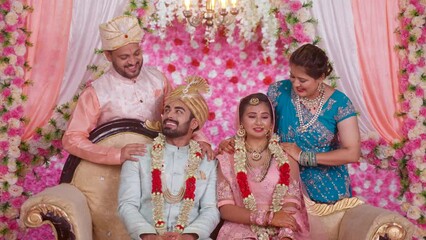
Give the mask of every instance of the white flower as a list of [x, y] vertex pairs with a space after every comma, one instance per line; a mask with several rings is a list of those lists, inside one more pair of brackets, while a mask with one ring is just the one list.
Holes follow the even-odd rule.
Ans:
[[421, 181], [424, 182], [426, 182], [426, 170], [422, 170], [424, 171], [421, 171], [420, 176], [419, 176]]
[[410, 35], [414, 35], [417, 39], [420, 38], [421, 34], [422, 36], [422, 31], [421, 27], [416, 27], [414, 28], [410, 31]]
[[67, 121], [66, 121], [62, 118], [60, 119], [56, 119], [56, 125], [58, 129], [65, 130], [67, 126]]
[[299, 21], [303, 23], [307, 21], [311, 18], [311, 16], [307, 9], [306, 8], [302, 8], [295, 14]]
[[418, 97], [415, 97], [410, 99], [410, 104], [411, 108], [420, 109], [420, 108], [423, 104], [423, 99]]
[[38, 147], [32, 142], [30, 142], [28, 152], [33, 155], [39, 154], [38, 153]]
[[[415, 157], [421, 157], [421, 158], [425, 156], [425, 149], [423, 148], [424, 149], [420, 148], [415, 149], [412, 153], [412, 156]], [[426, 140], [423, 140], [421, 144], [423, 146], [425, 146], [426, 144]], [[417, 125], [415, 128], [418, 127]], [[426, 132], [426, 131], [422, 131], [425, 132]]]
[[407, 217], [411, 219], [416, 220], [420, 218], [421, 216], [421, 211], [418, 207], [412, 206], [411, 205], [408, 209], [407, 213]]
[[221, 98], [217, 98], [213, 100], [214, 105], [218, 107], [222, 106], [223, 104], [223, 99]]
[[208, 78], [211, 79], [216, 78], [218, 74], [216, 70], [210, 70], [212, 71], [208, 72]]
[[15, 137], [10, 137], [9, 139], [9, 143], [11, 147], [17, 147], [19, 146], [21, 142], [21, 138], [18, 136], [13, 136]]
[[380, 159], [385, 159], [394, 155], [395, 151], [393, 148], [387, 146], [379, 145], [377, 148], [377, 157]]
[[413, 13], [417, 12], [416, 8], [415, 7], [415, 6], [410, 4], [410, 5], [407, 6], [406, 10], [405, 10], [403, 15], [405, 16], [403, 17], [410, 18], [414, 17]]
[[18, 19], [18, 15], [14, 12], [12, 11], [8, 13], [7, 13], [5, 17], [5, 22], [9, 25], [14, 25], [16, 24]]
[[0, 30], [3, 30], [6, 25], [7, 24], [3, 21], [0, 21]]
[[420, 194], [415, 194], [413, 197], [413, 199], [412, 204], [417, 207], [420, 207], [425, 206], [426, 202], [424, 201], [426, 200], [425, 197], [424, 197]]
[[[408, 56], [409, 63], [410, 62], [416, 64], [418, 63], [419, 59], [417, 56], [418, 55], [414, 52], [410, 52]], [[410, 74], [413, 75], [417, 75], [415, 74]]]
[[9, 64], [14, 65], [16, 65], [17, 59], [18, 58], [14, 55], [10, 55], [8, 56], [9, 60]]
[[397, 50], [399, 58], [401, 59], [406, 57], [407, 53], [408, 52], [404, 49], [399, 49]]
[[21, 195], [23, 191], [23, 187], [17, 185], [13, 185], [9, 187], [8, 192], [9, 192], [11, 196], [16, 197], [22, 196]]
[[[2, 176], [0, 176], [0, 182], [1, 182], [5, 181], [9, 183], [9, 185], [15, 185], [17, 183], [18, 179], [19, 178], [15, 175], [17, 174], [11, 173], [9, 172]], [[4, 181], [1, 181], [2, 180]]]
[[418, 118], [416, 117], [419, 116], [419, 110], [421, 109], [416, 108], [418, 109], [410, 108], [408, 113], [408, 117], [414, 119]]
[[8, 124], [9, 122], [9, 127], [12, 128], [19, 128], [21, 125], [21, 121], [17, 120], [19, 119], [12, 118], [10, 120], [9, 118]]
[[8, 166], [8, 171], [11, 172], [16, 172], [17, 168], [16, 162], [15, 159], [11, 160], [13, 159], [9, 159], [7, 166]]
[[9, 156], [13, 158], [17, 158], [19, 157], [21, 153], [19, 148], [14, 146], [10, 146], [9, 149]]
[[232, 69], [227, 69], [226, 71], [225, 69], [224, 75], [227, 77], [232, 77], [234, 74]]
[[312, 39], [314, 39], [316, 31], [315, 32], [315, 28], [314, 24], [310, 23], [305, 23], [303, 26], [304, 31], [307, 36], [308, 36]]
[[[416, 73], [412, 74], [410, 74], [408, 80], [410, 84], [415, 85], [421, 81], [421, 75]], [[415, 97], [415, 93], [411, 91], [407, 91], [409, 92], [406, 94], [410, 94], [411, 95], [405, 98], [407, 99], [412, 99], [410, 98]], [[410, 52], [409, 59], [411, 54]], [[404, 95], [405, 97], [405, 92]]]
[[24, 71], [22, 67], [16, 66], [18, 67], [15, 67], [16, 76], [23, 76], [24, 75]]
[[364, 189], [366, 189], [370, 188], [371, 184], [371, 182], [367, 180], [368, 181], [365, 181], [363, 185]]
[[384, 169], [388, 169], [389, 167], [389, 161], [387, 159], [383, 159], [380, 163], [380, 168]]
[[425, 23], [425, 21], [424, 16], [415, 16], [417, 17], [413, 17], [411, 23], [415, 26], [421, 28]]
[[26, 52], [26, 48], [25, 45], [21, 44], [22, 45], [15, 45], [14, 50], [15, 50], [15, 54], [18, 56], [24, 56]]
[[19, 14], [21, 14], [22, 13], [24, 9], [23, 4], [19, 1], [13, 1], [12, 3], [12, 7], [13, 11], [14, 11]]
[[422, 183], [418, 182], [414, 183], [411, 183], [410, 187], [409, 188], [412, 193], [421, 193], [422, 191]]

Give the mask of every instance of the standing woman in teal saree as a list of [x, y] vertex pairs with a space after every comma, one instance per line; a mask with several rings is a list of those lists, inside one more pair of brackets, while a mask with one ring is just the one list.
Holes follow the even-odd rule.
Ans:
[[325, 78], [332, 72], [332, 67], [324, 51], [311, 44], [305, 44], [298, 49], [290, 56], [290, 79], [277, 82], [270, 86], [268, 90], [268, 95], [275, 107], [276, 115], [277, 132], [281, 139], [284, 150], [299, 163], [301, 178], [310, 199], [316, 203], [332, 204], [352, 196], [347, 164], [357, 162], [360, 156], [360, 136], [355, 109], [349, 98], [343, 93], [324, 83]]

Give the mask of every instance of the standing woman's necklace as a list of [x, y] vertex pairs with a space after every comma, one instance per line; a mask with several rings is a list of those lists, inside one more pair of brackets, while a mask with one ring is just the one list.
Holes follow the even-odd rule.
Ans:
[[320, 90], [320, 94], [318, 97], [311, 101], [316, 101], [319, 96], [319, 100], [318, 107], [314, 115], [308, 122], [309, 123], [304, 124], [303, 116], [302, 112], [301, 105], [303, 101], [309, 101], [306, 97], [301, 99], [299, 95], [296, 94], [296, 110], [297, 116], [299, 120], [299, 126], [298, 131], [302, 133], [306, 131], [309, 127], [313, 125], [318, 118], [323, 106], [325, 102], [325, 88], [322, 82], [321, 85]]

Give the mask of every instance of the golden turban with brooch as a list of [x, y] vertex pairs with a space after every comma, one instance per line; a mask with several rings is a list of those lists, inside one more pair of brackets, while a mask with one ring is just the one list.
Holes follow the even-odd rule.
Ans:
[[180, 100], [188, 107], [199, 123], [199, 128], [201, 128], [207, 120], [209, 111], [207, 103], [204, 98], [201, 94], [209, 92], [209, 86], [207, 82], [204, 78], [196, 76], [190, 76], [185, 79], [186, 84], [177, 87], [167, 96], [165, 100], [165, 104], [178, 100]]
[[103, 50], [115, 50], [121, 47], [131, 43], [140, 43], [144, 35], [144, 33], [138, 22], [138, 18], [131, 16], [120, 16], [113, 19], [106, 23], [101, 24], [99, 27]]

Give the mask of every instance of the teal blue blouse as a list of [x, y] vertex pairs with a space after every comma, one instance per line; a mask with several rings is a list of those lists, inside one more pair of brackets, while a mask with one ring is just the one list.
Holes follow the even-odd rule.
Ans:
[[[269, 87], [268, 94], [275, 108], [277, 131], [283, 142], [295, 142], [303, 151], [312, 152], [328, 152], [339, 148], [338, 133], [337, 124], [345, 119], [356, 115], [354, 106], [346, 95], [336, 89], [325, 103], [316, 122], [303, 133], [297, 130], [300, 124], [296, 113], [295, 100], [296, 95], [289, 80], [283, 80], [275, 83]], [[301, 178], [306, 188], [308, 195], [313, 201], [321, 203], [333, 203], [345, 197], [351, 197], [350, 182], [347, 165], [333, 166], [318, 165], [317, 167], [306, 167], [300, 166]], [[305, 125], [313, 116], [308, 109], [302, 106], [302, 113]]]

